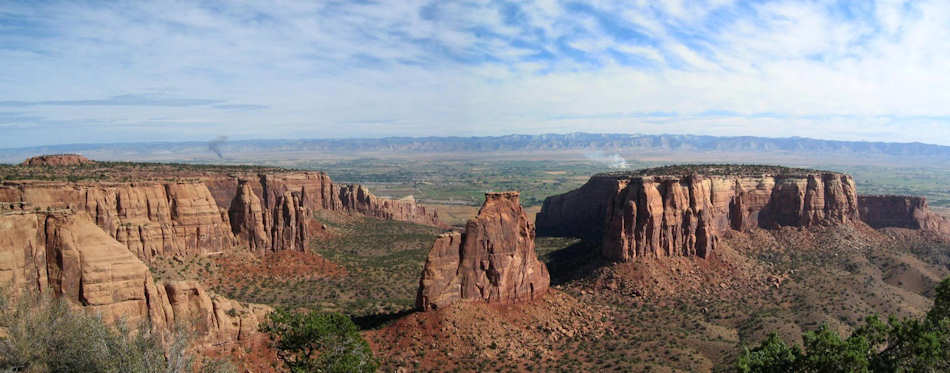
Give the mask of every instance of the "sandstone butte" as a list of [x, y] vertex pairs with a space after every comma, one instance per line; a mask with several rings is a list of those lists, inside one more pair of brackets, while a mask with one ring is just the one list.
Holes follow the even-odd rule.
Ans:
[[538, 260], [534, 244], [535, 228], [528, 220], [520, 204], [518, 191], [498, 193], [486, 193], [485, 201], [475, 218], [468, 220], [464, 232], [445, 233], [439, 236], [431, 249], [421, 275], [416, 304], [419, 310], [432, 310], [442, 308], [459, 301], [478, 301], [490, 303], [511, 303], [532, 299], [545, 293], [549, 287], [550, 277], [545, 264]]
[[21, 163], [22, 166], [74, 166], [91, 164], [96, 163], [81, 155], [75, 154], [58, 154], [54, 155], [43, 155], [30, 158]]
[[190, 181], [82, 182], [20, 180], [0, 182], [0, 283], [17, 294], [50, 291], [109, 320], [125, 319], [130, 322], [149, 320], [155, 328], [162, 329], [178, 323], [191, 323], [207, 343], [220, 343], [244, 339], [256, 333], [258, 323], [269, 310], [267, 306], [242, 304], [210, 293], [197, 283], [184, 281], [156, 284], [146, 265], [154, 258], [175, 255], [199, 255], [228, 250], [250, 250], [261, 255], [278, 250], [302, 250], [320, 225], [312, 218], [317, 210], [323, 210], [441, 226], [436, 215], [409, 199], [395, 201], [376, 197], [362, 186], [333, 184], [325, 173], [275, 170], [258, 173], [205, 173]]
[[715, 250], [725, 230], [746, 231], [756, 228], [827, 226], [860, 222], [863, 217], [872, 227], [897, 226], [938, 230], [947, 228], [946, 220], [930, 212], [922, 198], [913, 197], [875, 196], [858, 197], [853, 179], [848, 175], [833, 172], [765, 166], [674, 166], [633, 172], [597, 174], [578, 190], [546, 198], [535, 222], [540, 233], [548, 235], [566, 235], [602, 239], [601, 255], [610, 260], [622, 262], [632, 261], [639, 257], [694, 256], [704, 257]]

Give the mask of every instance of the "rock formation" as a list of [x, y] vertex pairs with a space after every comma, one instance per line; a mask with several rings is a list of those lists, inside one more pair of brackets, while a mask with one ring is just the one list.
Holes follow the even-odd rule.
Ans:
[[191, 323], [192, 329], [208, 341], [235, 341], [248, 339], [258, 334], [258, 326], [272, 309], [264, 305], [252, 304], [244, 305], [239, 302], [215, 295], [208, 292], [199, 284], [193, 281], [175, 281], [164, 285], [162, 293], [167, 297], [160, 298], [166, 311], [167, 323], [180, 322]]
[[155, 329], [166, 329], [177, 323], [194, 323], [199, 336], [207, 343], [224, 343], [251, 337], [256, 332], [257, 324], [270, 309], [264, 306], [247, 305], [211, 295], [198, 284], [191, 282], [178, 282], [167, 284], [156, 284], [145, 264], [129, 251], [125, 245], [115, 240], [86, 218], [67, 211], [36, 212], [0, 210], [0, 281], [16, 296], [25, 292], [34, 293], [49, 291], [89, 311], [100, 314], [108, 323], [121, 319], [132, 324], [148, 320]]
[[858, 199], [861, 217], [864, 222], [875, 228], [896, 227], [922, 230], [950, 234], [950, 220], [930, 210], [924, 197], [901, 196], [895, 195], [859, 195]]
[[537, 219], [538, 230], [545, 234], [602, 237], [602, 255], [608, 259], [626, 262], [642, 256], [705, 256], [715, 249], [721, 233], [727, 229], [743, 231], [758, 227], [834, 225], [859, 221], [858, 204], [854, 183], [850, 176], [837, 173], [777, 168], [767, 169], [760, 174], [698, 173], [670, 173], [643, 171], [639, 174], [621, 173], [596, 175], [581, 189], [546, 199]]
[[5, 198], [3, 202], [20, 202], [37, 210], [60, 209], [75, 212], [85, 217], [124, 245], [139, 258], [147, 262], [156, 256], [169, 256], [179, 254], [202, 254], [232, 247], [235, 243], [226, 214], [221, 211], [205, 186], [199, 183], [106, 183], [88, 184], [48, 182], [20, 182], [0, 185], [0, 198]]
[[197, 255], [244, 247], [260, 254], [281, 250], [303, 250], [319, 224], [312, 217], [317, 210], [327, 210], [439, 226], [437, 214], [418, 205], [412, 200], [389, 200], [376, 197], [363, 187], [356, 185], [335, 185], [324, 172], [276, 172], [263, 174], [213, 175], [185, 182], [73, 182], [11, 181], [0, 184], [0, 203], [19, 203], [34, 209], [63, 209], [83, 214], [144, 261], [149, 262], [153, 257], [182, 254]]
[[[14, 294], [49, 291], [108, 320], [149, 321], [158, 330], [182, 323], [191, 323], [206, 343], [219, 343], [246, 339], [257, 333], [257, 325], [270, 309], [259, 305], [246, 305], [211, 294], [194, 281], [156, 284], [146, 264], [158, 256], [199, 255], [246, 248], [261, 255], [276, 250], [303, 250], [320, 224], [313, 217], [320, 210], [439, 225], [436, 214], [408, 200], [395, 201], [378, 198], [359, 185], [335, 185], [325, 173], [265, 169], [260, 172], [222, 172], [212, 168], [194, 168], [172, 165], [122, 165], [115, 172], [108, 163], [98, 163], [94, 167], [71, 168], [68, 175], [49, 168], [47, 178], [77, 179], [82, 181], [7, 180], [0, 183], [0, 282]], [[27, 161], [26, 165], [54, 165], [75, 164], [81, 160], [63, 156], [49, 156]]]
[[444, 307], [461, 300], [471, 300], [492, 303], [509, 303], [531, 299], [544, 293], [548, 289], [550, 277], [545, 265], [538, 260], [534, 247], [535, 231], [522, 210], [517, 192], [487, 193], [485, 202], [474, 219], [469, 220], [463, 233], [456, 232], [443, 234], [436, 240], [428, 256], [420, 281], [416, 304], [420, 310], [431, 310]]
[[40, 166], [73, 166], [91, 164], [96, 163], [81, 155], [75, 154], [58, 154], [56, 155], [43, 155], [30, 158], [21, 163], [22, 166], [29, 166], [33, 167]]

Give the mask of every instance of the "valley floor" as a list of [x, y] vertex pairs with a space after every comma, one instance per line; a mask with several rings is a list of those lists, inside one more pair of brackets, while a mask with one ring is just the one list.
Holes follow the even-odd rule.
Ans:
[[786, 339], [799, 344], [801, 332], [826, 324], [842, 332], [849, 332], [869, 314], [919, 316], [930, 308], [929, 290], [948, 273], [950, 242], [915, 231], [900, 229], [874, 230], [863, 225], [853, 227], [765, 230], [730, 234], [721, 249], [708, 258], [645, 259], [623, 264], [603, 264], [590, 253], [597, 245], [573, 239], [540, 237], [537, 241], [539, 253], [551, 269], [554, 288], [547, 296], [523, 305], [482, 307], [464, 304], [425, 313], [413, 313], [365, 333], [388, 371], [680, 371], [686, 372], [729, 371], [742, 347], [756, 344], [773, 330]]

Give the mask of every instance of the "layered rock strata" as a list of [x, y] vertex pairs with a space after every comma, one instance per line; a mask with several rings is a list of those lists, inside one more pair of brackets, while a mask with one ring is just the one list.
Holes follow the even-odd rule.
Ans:
[[270, 309], [264, 306], [243, 304], [211, 295], [195, 282], [179, 282], [156, 285], [146, 265], [129, 251], [124, 244], [117, 241], [86, 218], [66, 211], [43, 212], [11, 211], [0, 211], [0, 280], [13, 296], [49, 291], [84, 309], [98, 314], [108, 322], [123, 320], [133, 325], [148, 320], [154, 328], [160, 330], [169, 328], [177, 323], [194, 324], [199, 336], [207, 343], [225, 343], [249, 338], [256, 333], [258, 323]]
[[546, 266], [538, 260], [534, 245], [535, 229], [523, 212], [517, 192], [487, 193], [485, 202], [474, 219], [468, 220], [464, 232], [443, 233], [436, 240], [429, 254], [421, 276], [416, 304], [420, 310], [431, 310], [445, 307], [459, 301], [480, 301], [490, 303], [511, 303], [535, 298], [548, 290], [550, 279]]
[[328, 210], [439, 226], [437, 214], [409, 200], [389, 200], [376, 197], [360, 186], [333, 184], [326, 174], [315, 172], [283, 172], [279, 173], [210, 176], [187, 182], [53, 182], [21, 181], [0, 183], [0, 203], [21, 204], [37, 210], [62, 209], [75, 212], [85, 216], [143, 260], [149, 262], [154, 257], [180, 254], [199, 255], [245, 246], [260, 254], [281, 250], [303, 250], [318, 225], [312, 218], [316, 210]]
[[858, 203], [854, 182], [850, 176], [831, 172], [795, 172], [757, 175], [652, 175], [606, 174], [596, 175], [581, 189], [546, 199], [537, 219], [539, 230], [546, 234], [561, 234], [602, 238], [602, 255], [608, 259], [625, 262], [644, 256], [705, 256], [714, 251], [723, 231], [729, 229], [744, 231], [758, 227], [834, 225], [859, 221]]
[[922, 230], [950, 234], [950, 220], [930, 210], [924, 197], [903, 196], [895, 195], [860, 195], [858, 199], [860, 208], [861, 219], [870, 226], [877, 228], [896, 227]]

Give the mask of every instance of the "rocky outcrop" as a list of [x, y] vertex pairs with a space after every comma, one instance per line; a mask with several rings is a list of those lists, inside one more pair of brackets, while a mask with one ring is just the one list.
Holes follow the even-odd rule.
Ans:
[[487, 193], [485, 202], [474, 219], [469, 220], [463, 233], [456, 232], [443, 234], [436, 240], [429, 254], [421, 276], [416, 304], [420, 310], [431, 310], [444, 307], [458, 301], [481, 301], [489, 303], [511, 303], [535, 298], [548, 290], [550, 279], [546, 266], [538, 260], [534, 245], [535, 230], [522, 210], [517, 192]]
[[96, 163], [81, 155], [75, 154], [59, 154], [55, 155], [43, 155], [29, 158], [22, 162], [21, 165], [34, 167], [41, 166], [74, 166], [91, 164]]
[[37, 294], [48, 290], [87, 310], [98, 314], [109, 323], [122, 319], [131, 325], [148, 320], [155, 329], [166, 329], [177, 323], [194, 323], [199, 336], [207, 343], [223, 343], [249, 338], [256, 332], [257, 323], [269, 309], [258, 305], [245, 305], [209, 294], [195, 282], [180, 282], [156, 285], [146, 265], [125, 247], [86, 218], [66, 211], [43, 213], [16, 211], [3, 211], [0, 215], [0, 281], [17, 296], [26, 292]]
[[190, 325], [194, 331], [203, 336], [208, 342], [245, 340], [258, 334], [258, 326], [272, 309], [266, 306], [254, 304], [245, 305], [235, 301], [211, 294], [205, 290], [201, 285], [193, 281], [176, 281], [164, 285], [164, 294], [167, 294], [167, 307], [171, 310], [169, 323], [180, 321]]
[[950, 220], [937, 214], [929, 209], [926, 199], [921, 197], [890, 195], [860, 195], [858, 199], [860, 208], [861, 219], [870, 226], [877, 228], [896, 227], [914, 229], [950, 234]]
[[721, 233], [727, 229], [743, 231], [758, 227], [835, 225], [859, 221], [858, 204], [854, 183], [850, 176], [835, 172], [796, 172], [754, 175], [703, 174], [663, 175], [604, 174], [595, 176], [583, 187], [569, 193], [547, 198], [537, 218], [537, 224], [546, 232], [602, 238], [602, 255], [616, 261], [630, 261], [643, 256], [705, 256], [716, 249]]
[[220, 210], [206, 187], [200, 183], [140, 183], [106, 184], [37, 183], [24, 182], [0, 186], [7, 192], [0, 195], [10, 201], [19, 201], [39, 210], [54, 209], [72, 211], [82, 215], [120, 242], [141, 259], [147, 262], [156, 256], [170, 256], [180, 254], [199, 255], [232, 247], [236, 243], [232, 234], [227, 215]]
[[549, 197], [544, 200], [541, 211], [535, 216], [538, 235], [553, 236], [594, 237], [600, 240], [605, 228], [604, 221], [608, 207], [613, 199], [619, 192], [619, 186], [617, 178], [609, 175], [594, 175], [590, 180], [578, 189], [562, 194]]
[[185, 182], [55, 182], [21, 181], [0, 183], [0, 203], [28, 205], [32, 210], [63, 209], [83, 214], [144, 261], [149, 262], [156, 256], [197, 255], [244, 247], [260, 254], [281, 250], [303, 250], [319, 226], [312, 217], [317, 210], [327, 210], [439, 226], [437, 213], [428, 211], [411, 200], [389, 200], [376, 197], [359, 185], [334, 185], [326, 174], [317, 172], [276, 172], [258, 174], [212, 175]]
[[36, 214], [24, 212], [6, 212], [0, 209], [0, 287], [17, 292], [27, 288], [43, 292], [49, 288], [49, 283], [47, 273], [45, 233], [45, 219], [38, 218]]
[[267, 233], [268, 230], [265, 224], [265, 211], [259, 197], [253, 191], [250, 184], [246, 181], [242, 181], [239, 185], [237, 194], [234, 197], [229, 208], [229, 214], [232, 232], [236, 237], [246, 242], [251, 250], [256, 251], [262, 251], [271, 248], [271, 242], [270, 237]]
[[417, 204], [414, 198], [410, 197], [397, 200], [378, 198], [361, 185], [343, 185], [335, 189], [342, 208], [349, 211], [354, 211], [364, 215], [386, 219], [413, 222], [418, 224], [440, 226], [437, 213]]

